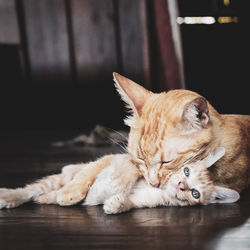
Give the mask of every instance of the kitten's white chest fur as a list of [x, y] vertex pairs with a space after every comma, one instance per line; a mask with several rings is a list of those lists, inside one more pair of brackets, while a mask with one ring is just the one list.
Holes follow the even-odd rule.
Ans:
[[136, 181], [139, 175], [138, 169], [131, 163], [128, 155], [124, 154], [119, 154], [112, 160], [111, 164], [102, 171], [97, 177], [94, 183], [91, 187], [83, 204], [84, 205], [93, 205], [104, 204], [104, 202], [114, 195], [121, 193], [128, 194]]

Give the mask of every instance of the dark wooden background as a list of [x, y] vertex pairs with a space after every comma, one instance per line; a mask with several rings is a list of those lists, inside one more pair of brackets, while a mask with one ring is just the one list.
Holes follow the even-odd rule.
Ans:
[[[108, 127], [117, 128], [123, 127], [124, 108], [113, 86], [112, 72], [116, 71], [138, 82], [147, 88], [155, 91], [168, 90], [167, 86], [160, 84], [162, 77], [161, 73], [165, 70], [159, 63], [161, 51], [157, 42], [157, 31], [155, 21], [157, 14], [154, 9], [156, 1], [141, 0], [0, 0], [0, 113], [1, 117], [0, 128], [33, 128], [38, 129], [55, 128], [68, 129], [91, 128], [98, 123]], [[181, 25], [181, 32], [183, 45], [186, 88], [197, 91], [203, 95], [222, 113], [242, 113], [249, 114], [248, 95], [249, 76], [247, 64], [249, 47], [247, 41], [247, 33], [249, 21], [246, 9], [245, 1], [230, 1], [231, 5], [226, 8], [221, 0], [207, 0], [202, 2], [195, 0], [186, 1], [179, 0], [180, 16], [218, 15], [240, 15], [239, 24], [189, 25]]]
[[86, 0], [43, 0], [39, 1], [27, 0], [0, 0], [0, 37], [1, 95], [1, 112], [4, 118], [1, 127], [12, 127], [87, 128], [101, 122], [109, 126], [121, 126], [123, 117], [122, 106], [116, 94], [113, 86], [112, 73], [114, 71], [124, 74], [150, 88], [149, 50], [147, 22], [146, 1]]
[[62, 86], [67, 84], [76, 85], [80, 85], [84, 84], [91, 85], [91, 81], [97, 77], [101, 80], [108, 75], [110, 79], [110, 67], [115, 71], [125, 72], [137, 80], [142, 80], [146, 86], [149, 80], [148, 33], [147, 26], [146, 1], [134, 1], [130, 0], [124, 1], [102, 0], [104, 1], [92, 0], [43, 0], [39, 1], [25, 0], [18, 1], [10, 0], [1, 0], [0, 39], [1, 44], [6, 44], [11, 45], [18, 50], [19, 59], [22, 64], [22, 73], [27, 78], [37, 85], [48, 85], [52, 82]]

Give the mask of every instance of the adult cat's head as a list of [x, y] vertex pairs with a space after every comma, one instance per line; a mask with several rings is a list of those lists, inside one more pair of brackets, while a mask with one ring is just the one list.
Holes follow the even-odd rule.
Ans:
[[213, 149], [211, 145], [213, 137], [212, 121], [210, 117], [212, 112], [213, 120], [218, 114], [206, 100], [198, 94], [194, 92], [186, 90], [173, 90], [156, 94], [149, 91], [132, 81], [114, 72], [114, 79], [118, 91], [125, 102], [132, 111], [132, 115], [126, 118], [125, 123], [130, 127], [130, 131], [128, 143], [128, 151], [133, 161], [137, 164], [146, 180], [150, 184], [155, 187], [163, 186], [167, 181], [171, 170], [178, 168], [191, 159], [204, 157]]
[[238, 192], [231, 189], [219, 186], [214, 185], [209, 173], [208, 168], [211, 166], [224, 155], [225, 151], [224, 147], [218, 147], [205, 158], [192, 163], [186, 164], [182, 167], [175, 171], [173, 171], [167, 183], [164, 187], [166, 194], [166, 199], [169, 201], [170, 205], [177, 205], [181, 206], [194, 205], [198, 204], [205, 205], [212, 203], [229, 203], [236, 202], [240, 196]]

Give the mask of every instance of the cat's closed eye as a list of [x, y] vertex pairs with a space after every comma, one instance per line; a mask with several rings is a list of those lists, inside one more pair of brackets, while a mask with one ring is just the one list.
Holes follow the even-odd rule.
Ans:
[[168, 160], [170, 161], [165, 161], [161, 162], [161, 165], [168, 164], [172, 162], [172, 160]]
[[137, 157], [139, 160], [145, 162], [145, 160], [143, 158], [139, 157]]

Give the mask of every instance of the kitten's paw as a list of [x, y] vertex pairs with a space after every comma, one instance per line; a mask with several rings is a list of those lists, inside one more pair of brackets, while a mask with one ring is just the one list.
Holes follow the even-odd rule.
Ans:
[[7, 203], [6, 202], [6, 201], [0, 198], [0, 209], [6, 208]]
[[105, 213], [108, 214], [117, 214], [123, 212], [127, 210], [124, 204], [124, 198], [122, 196], [118, 195], [114, 195], [105, 202], [103, 208]]
[[4, 200], [0, 199], [0, 209], [7, 208], [14, 208], [20, 205], [22, 203], [18, 202], [8, 202]]
[[83, 189], [82, 184], [79, 188], [77, 185], [71, 185], [73, 186], [68, 186], [64, 188], [63, 188], [57, 192], [57, 203], [62, 206], [68, 206], [76, 204], [83, 200], [86, 196], [87, 192], [89, 188], [88, 187], [84, 188]]
[[7, 208], [13, 208], [18, 206], [23, 203], [23, 197], [15, 190], [7, 189], [4, 188], [0, 189], [0, 209]]

